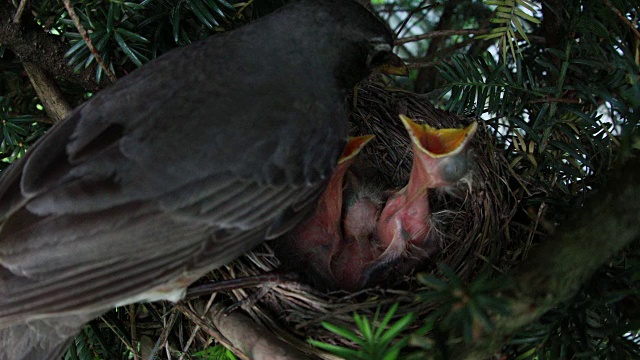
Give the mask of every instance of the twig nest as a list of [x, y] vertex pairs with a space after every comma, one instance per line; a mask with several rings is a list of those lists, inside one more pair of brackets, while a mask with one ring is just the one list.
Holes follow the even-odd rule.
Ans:
[[[422, 316], [431, 311], [428, 307], [415, 301], [415, 294], [421, 286], [415, 279], [415, 273], [433, 271], [437, 262], [446, 262], [463, 279], [470, 280], [487, 264], [505, 270], [512, 266], [519, 253], [513, 250], [523, 246], [511, 242], [511, 238], [527, 238], [516, 233], [529, 233], [529, 229], [512, 221], [517, 209], [517, 199], [509, 187], [509, 164], [501, 151], [494, 147], [495, 140], [481, 120], [471, 145], [472, 163], [467, 177], [453, 187], [434, 190], [430, 197], [434, 226], [442, 242], [440, 250], [428, 261], [413, 265], [417, 270], [403, 272], [402, 280], [390, 289], [374, 288], [353, 293], [339, 292], [325, 293], [302, 283], [275, 281], [258, 289], [252, 288], [232, 291], [231, 298], [240, 301], [251, 299], [242, 306], [252, 317], [307, 353], [314, 353], [321, 357], [331, 358], [304, 342], [306, 336], [330, 343], [349, 346], [319, 324], [323, 321], [350, 327], [354, 310], [363, 314], [373, 313], [378, 306], [400, 303], [400, 307], [395, 316], [400, 317], [409, 312]], [[399, 113], [437, 128], [462, 128], [478, 120], [453, 114], [437, 109], [423, 96], [409, 92], [384, 89], [374, 84], [365, 84], [358, 89], [356, 96], [349, 99], [351, 106], [351, 136], [372, 134], [377, 137], [364, 148], [361, 154], [363, 161], [371, 166], [378, 181], [391, 188], [399, 188], [405, 185], [411, 168], [412, 155], [409, 137], [399, 118]], [[267, 243], [248, 255], [213, 273], [215, 281], [261, 274], [278, 269], [279, 261], [271, 250], [271, 244]]]

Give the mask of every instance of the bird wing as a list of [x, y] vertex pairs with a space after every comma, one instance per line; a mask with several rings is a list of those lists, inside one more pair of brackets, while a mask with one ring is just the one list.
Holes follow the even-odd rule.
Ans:
[[[183, 289], [204, 272], [227, 263], [264, 240], [286, 232], [301, 219], [321, 192], [339, 154], [345, 138], [341, 126], [326, 124], [327, 119], [338, 124], [345, 114], [341, 106], [334, 107], [335, 94], [329, 94], [330, 102], [317, 101], [321, 96], [296, 97], [286, 84], [254, 85], [255, 96], [278, 89], [269, 102], [256, 103], [255, 98], [239, 96], [231, 91], [221, 94], [219, 89], [233, 80], [218, 76], [219, 85], [195, 89], [170, 87], [175, 79], [152, 76], [148, 65], [145, 70], [133, 74], [78, 108], [62, 123], [54, 128], [3, 175], [0, 186], [0, 326], [30, 318], [70, 312], [105, 309], [119, 303], [166, 298], [177, 300], [176, 289]], [[279, 106], [287, 111], [274, 112]]]

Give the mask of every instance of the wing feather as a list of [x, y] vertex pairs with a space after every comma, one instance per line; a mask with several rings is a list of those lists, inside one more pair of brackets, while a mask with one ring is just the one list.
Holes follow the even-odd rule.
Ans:
[[[4, 269], [0, 281], [0, 325], [56, 314], [85, 310], [99, 311], [127, 299], [153, 300], [172, 297], [171, 282], [181, 278], [183, 283], [175, 289], [182, 289], [205, 272], [228, 262], [265, 239], [269, 228], [283, 211], [295, 213], [301, 203], [309, 203], [308, 194], [316, 194], [306, 182], [301, 191], [300, 186], [278, 185], [261, 185], [251, 181], [224, 176], [218, 181], [212, 179], [197, 188], [207, 196], [197, 199], [189, 186], [172, 192], [172, 198], [179, 198], [182, 193], [192, 196], [189, 200], [171, 204], [161, 198], [147, 202], [138, 201], [91, 213], [36, 216], [25, 208], [19, 209], [4, 225], [1, 236], [0, 261]], [[150, 289], [150, 293], [138, 296], [140, 289]], [[322, 187], [321, 182], [312, 187]], [[185, 274], [193, 274], [189, 277], [182, 278]]]
[[119, 303], [144, 299], [170, 298], [204, 272], [231, 261], [264, 240], [285, 233], [306, 216], [324, 187], [346, 139], [346, 113], [332, 76], [333, 68], [317, 69], [320, 80], [310, 83], [296, 81], [307, 73], [303, 70], [280, 77], [263, 76], [272, 62], [256, 57], [234, 65], [255, 71], [242, 76], [253, 83], [237, 85], [238, 77], [219, 70], [219, 65], [234, 63], [220, 56], [217, 49], [243, 46], [250, 50], [256, 42], [252, 39], [241, 45], [222, 36], [206, 46], [199, 45], [170, 52], [104, 90], [72, 112], [66, 120], [52, 128], [27, 154], [6, 171], [0, 182], [0, 325], [49, 315], [105, 309]]

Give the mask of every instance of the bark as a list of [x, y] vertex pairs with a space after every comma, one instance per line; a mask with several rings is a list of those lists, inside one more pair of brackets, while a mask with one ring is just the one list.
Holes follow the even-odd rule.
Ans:
[[54, 124], [64, 119], [65, 115], [70, 112], [72, 108], [64, 97], [60, 89], [50, 75], [33, 63], [29, 62], [23, 62], [23, 66], [28, 75], [33, 86], [48, 115]]
[[[176, 308], [196, 324], [206, 333], [231, 350], [241, 359], [268, 360], [303, 360], [309, 358], [293, 346], [276, 337], [273, 333], [238, 311], [226, 313], [222, 305], [216, 304], [202, 317], [189, 308], [182, 304], [177, 304]], [[203, 304], [199, 304], [197, 312], [201, 313], [205, 310]]]
[[14, 23], [13, 19], [16, 9], [7, 1], [0, 1], [0, 44], [8, 47], [21, 61], [32, 63], [39, 68], [58, 77], [79, 85], [92, 92], [98, 90], [103, 86], [95, 82], [95, 67], [84, 69], [77, 73], [65, 63], [64, 55], [70, 46], [62, 41], [60, 37], [45, 33], [43, 29], [35, 24], [27, 15], [23, 15], [21, 23]]
[[279, 339], [275, 335], [246, 316], [237, 311], [225, 315], [223, 307], [219, 304], [214, 306], [209, 315], [213, 323], [225, 337], [250, 358], [257, 360], [299, 360], [309, 358], [292, 346]]
[[[562, 10], [562, 0], [548, 0], [542, 2], [542, 13], [543, 15], [542, 24], [546, 47], [560, 50], [564, 49], [566, 40], [564, 36], [564, 32], [562, 28], [562, 21], [566, 21], [561, 18]], [[554, 64], [559, 69], [563, 60], [559, 58], [552, 53], [549, 53]], [[551, 80], [555, 82], [555, 77]]]

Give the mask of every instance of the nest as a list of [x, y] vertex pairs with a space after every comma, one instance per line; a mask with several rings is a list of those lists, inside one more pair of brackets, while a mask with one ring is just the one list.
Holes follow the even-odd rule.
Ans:
[[[529, 222], [521, 224], [513, 218], [518, 212], [518, 195], [510, 188], [508, 179], [514, 178], [502, 149], [496, 147], [497, 142], [490, 128], [480, 121], [478, 131], [472, 143], [473, 161], [467, 180], [453, 188], [438, 192], [430, 198], [434, 221], [443, 241], [442, 250], [419, 271], [434, 271], [436, 263], [445, 262], [464, 280], [472, 280], [480, 269], [488, 265], [505, 272], [525, 254], [529, 244], [516, 239], [531, 239], [533, 232]], [[426, 305], [415, 301], [415, 293], [422, 290], [413, 273], [408, 273], [398, 285], [390, 289], [377, 288], [363, 290], [354, 294], [343, 292], [323, 293], [302, 283], [273, 275], [261, 280], [259, 286], [239, 288], [217, 294], [216, 300], [228, 296], [227, 303], [241, 307], [250, 317], [307, 354], [314, 354], [320, 358], [333, 358], [305, 342], [308, 337], [328, 343], [346, 346], [352, 345], [320, 326], [323, 321], [345, 327], [353, 327], [353, 311], [370, 316], [381, 306], [383, 310], [395, 302], [400, 304], [396, 317], [412, 312], [419, 317], [425, 317], [432, 310]], [[436, 109], [424, 96], [398, 90], [387, 90], [373, 84], [365, 84], [359, 88], [356, 95], [351, 99], [351, 135], [375, 134], [377, 138], [366, 146], [362, 155], [378, 169], [384, 181], [398, 188], [406, 183], [411, 166], [412, 154], [408, 136], [397, 115], [403, 114], [436, 127], [463, 127], [476, 120]], [[251, 253], [212, 273], [206, 282], [213, 282], [259, 276], [276, 271], [280, 263], [267, 243]]]

